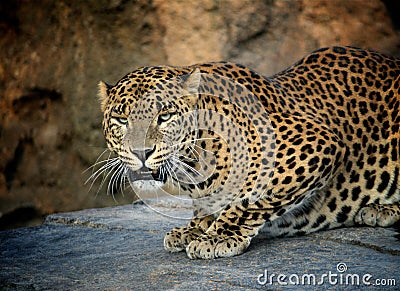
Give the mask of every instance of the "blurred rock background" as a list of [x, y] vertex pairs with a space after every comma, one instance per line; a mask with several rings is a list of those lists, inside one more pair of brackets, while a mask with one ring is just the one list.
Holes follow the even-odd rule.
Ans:
[[128, 189], [125, 194], [107, 195], [105, 186], [97, 194], [98, 182], [89, 192], [89, 186], [83, 183], [91, 173], [83, 171], [94, 163], [105, 147], [101, 129], [101, 115], [96, 95], [99, 79], [113, 84], [125, 74], [140, 66], [164, 64], [181, 65], [220, 60], [232, 60], [251, 67], [266, 75], [280, 71], [311, 51], [320, 47], [334, 45], [350, 45], [373, 49], [400, 57], [400, 2], [396, 0], [270, 0], [257, 1], [225, 0], [184, 1], [142, 0], [133, 1], [115, 0], [42, 0], [11, 0], [0, 2], [0, 229], [40, 222], [40, 216], [50, 213], [133, 202], [135, 195]]

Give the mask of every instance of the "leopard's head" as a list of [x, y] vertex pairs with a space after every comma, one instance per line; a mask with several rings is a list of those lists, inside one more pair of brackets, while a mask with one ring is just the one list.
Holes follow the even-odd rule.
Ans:
[[114, 161], [115, 165], [119, 167], [120, 175], [128, 178], [131, 185], [141, 188], [149, 188], [162, 187], [172, 175], [177, 175], [177, 169], [181, 168], [183, 172], [188, 172], [192, 169], [182, 161], [182, 155], [190, 159], [191, 152], [185, 151], [186, 145], [194, 139], [194, 116], [198, 95], [198, 88], [200, 80], [200, 69], [156, 67], [146, 67], [137, 70], [125, 76], [113, 87], [103, 82], [99, 83], [99, 96], [103, 113], [103, 129], [108, 149], [118, 156]]

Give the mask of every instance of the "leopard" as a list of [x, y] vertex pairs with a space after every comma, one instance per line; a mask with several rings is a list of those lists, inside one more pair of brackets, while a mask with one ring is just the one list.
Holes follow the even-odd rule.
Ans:
[[186, 66], [145, 66], [128, 73], [113, 86], [100, 81], [98, 95], [103, 115], [102, 126], [108, 149], [117, 156], [106, 164], [115, 170], [125, 183], [127, 179], [135, 191], [149, 191], [155, 188], [163, 189], [173, 195], [184, 194], [193, 199], [193, 215], [187, 225], [174, 228], [164, 236], [164, 249], [172, 253], [184, 251], [190, 259], [212, 259], [236, 256], [245, 253], [254, 237], [263, 231], [270, 237], [284, 237], [302, 235], [330, 229], [361, 226], [388, 227], [398, 223], [400, 216], [400, 59], [374, 51], [350, 46], [331, 46], [314, 51], [284, 70], [271, 76], [264, 76], [245, 66], [229, 61], [203, 63]]

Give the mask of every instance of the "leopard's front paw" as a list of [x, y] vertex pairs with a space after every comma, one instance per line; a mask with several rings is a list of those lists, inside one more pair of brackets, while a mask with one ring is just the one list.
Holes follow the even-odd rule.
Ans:
[[399, 218], [400, 212], [396, 206], [392, 205], [388, 205], [370, 204], [360, 210], [357, 214], [355, 218], [355, 222], [359, 224], [365, 224], [371, 226], [378, 226], [385, 227], [393, 225]]
[[198, 228], [178, 227], [180, 228], [175, 228], [173, 229], [165, 235], [164, 240], [164, 247], [167, 251], [172, 252], [179, 252], [185, 249], [189, 244], [192, 241], [204, 233], [199, 229]]
[[191, 242], [186, 248], [187, 255], [191, 259], [212, 259], [222, 257], [230, 257], [241, 254], [245, 251], [250, 244], [250, 239], [248, 238], [237, 236], [220, 236], [216, 235], [204, 234]]

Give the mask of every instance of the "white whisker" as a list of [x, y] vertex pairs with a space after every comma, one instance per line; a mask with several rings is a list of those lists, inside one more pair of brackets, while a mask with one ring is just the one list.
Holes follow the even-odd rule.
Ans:
[[127, 177], [127, 168], [126, 165], [121, 173], [120, 192], [121, 190], [122, 195], [125, 196], [124, 190], [126, 189], [127, 179], [126, 181]]
[[[115, 171], [115, 170], [121, 162], [118, 158], [118, 161], [113, 164], [110, 168], [110, 169], [106, 175], [106, 171], [103, 171], [103, 178], [98, 190], [96, 193], [96, 195], [98, 194], [100, 190], [103, 186], [105, 182], [111, 173], [116, 172]], [[107, 188], [107, 192], [108, 194], [108, 190]], [[114, 175], [116, 173], [112, 174]]]
[[86, 173], [88, 170], [93, 169], [98, 165], [104, 163], [105, 163], [109, 160], [111, 153], [110, 153], [108, 158], [104, 160], [99, 161], [102, 156], [108, 151], [110, 150], [106, 149], [98, 156], [98, 157], [94, 163], [94, 164], [89, 167], [82, 172], [82, 173]]
[[[101, 157], [109, 150], [104, 150], [99, 156], [94, 164], [84, 171], [85, 172], [92, 168], [92, 172], [90, 176], [85, 182], [84, 184], [91, 182], [89, 190], [90, 192], [93, 187], [95, 182], [102, 176], [100, 185], [96, 192], [96, 196], [98, 195], [106, 180], [111, 174], [108, 184], [107, 189], [107, 193], [112, 195], [115, 201], [114, 191], [117, 187], [118, 182], [121, 178], [122, 172], [124, 172], [125, 167], [121, 160], [117, 157], [110, 158], [112, 154], [110, 151], [107, 158], [100, 161]], [[100, 166], [100, 167], [95, 170], [96, 166]]]
[[114, 189], [118, 188], [116, 186], [117, 183], [120, 178], [121, 174], [122, 173], [124, 169], [124, 166], [121, 162], [119, 165], [118, 164], [114, 170], [114, 172], [110, 178], [107, 189], [107, 193], [112, 195], [114, 198]]
[[[194, 161], [198, 163], [200, 162], [205, 165], [209, 167], [211, 166], [211, 164], [210, 162], [205, 160], [202, 156], [197, 150], [190, 146], [190, 147], [187, 148], [191, 151], [191, 152], [193, 155], [198, 157], [197, 160]], [[210, 151], [207, 151], [203, 149], [204, 152], [208, 152], [214, 154]]]
[[169, 160], [167, 160], [166, 167], [167, 171], [172, 178], [175, 178], [176, 181], [179, 181], [179, 179], [176, 174], [174, 170], [173, 171], [172, 166], [176, 166]]
[[103, 165], [92, 174], [85, 182], [86, 185], [90, 180], [92, 180], [92, 185], [98, 178], [100, 176], [106, 172], [106, 171], [111, 169], [118, 165], [118, 164], [122, 162], [117, 158], [115, 158], [107, 160], [107, 163]]
[[[178, 163], [178, 164], [183, 166], [194, 173], [201, 177], [203, 177], [203, 174], [202, 174], [196, 169], [191, 166], [188, 165], [179, 159], [173, 156], [171, 158], [174, 162]], [[181, 169], [182, 171], [182, 168]]]
[[[198, 183], [185, 168], [181, 167], [184, 166], [185, 166], [190, 169], [190, 168], [194, 169], [193, 168], [187, 165], [181, 161], [177, 159], [173, 161], [175, 167], [187, 177], [191, 183], [196, 184]], [[193, 169], [196, 171], [198, 170]]]

